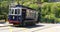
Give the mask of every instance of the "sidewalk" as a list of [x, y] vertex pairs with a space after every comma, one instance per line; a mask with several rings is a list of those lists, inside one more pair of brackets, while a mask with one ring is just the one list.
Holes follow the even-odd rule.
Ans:
[[13, 25], [8, 23], [10, 22], [5, 22], [4, 24], [4, 22], [0, 22], [0, 27], [5, 27], [11, 25]]

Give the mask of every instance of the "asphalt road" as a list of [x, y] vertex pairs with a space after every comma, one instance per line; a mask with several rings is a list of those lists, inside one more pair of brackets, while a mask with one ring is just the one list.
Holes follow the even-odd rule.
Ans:
[[46, 24], [40, 23], [38, 24], [33, 26], [21, 27], [15, 27], [11, 25], [5, 24], [0, 24], [0, 32], [60, 32], [60, 24]]

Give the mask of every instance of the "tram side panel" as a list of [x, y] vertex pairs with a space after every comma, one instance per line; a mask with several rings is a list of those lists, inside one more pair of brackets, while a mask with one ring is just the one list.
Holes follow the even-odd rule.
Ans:
[[36, 11], [31, 10], [27, 10], [26, 13], [26, 19], [30, 21], [27, 22], [32, 22], [36, 23], [38, 16], [38, 12]]

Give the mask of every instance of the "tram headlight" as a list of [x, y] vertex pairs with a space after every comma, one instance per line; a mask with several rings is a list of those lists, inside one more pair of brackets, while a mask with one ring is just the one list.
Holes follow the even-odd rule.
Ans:
[[15, 18], [13, 15], [13, 20]]

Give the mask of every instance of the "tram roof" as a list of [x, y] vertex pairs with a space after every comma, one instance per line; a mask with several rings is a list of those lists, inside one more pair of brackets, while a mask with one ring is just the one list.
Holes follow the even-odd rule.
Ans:
[[14, 7], [21, 7], [33, 10], [37, 10], [26, 6], [21, 5], [17, 5]]

